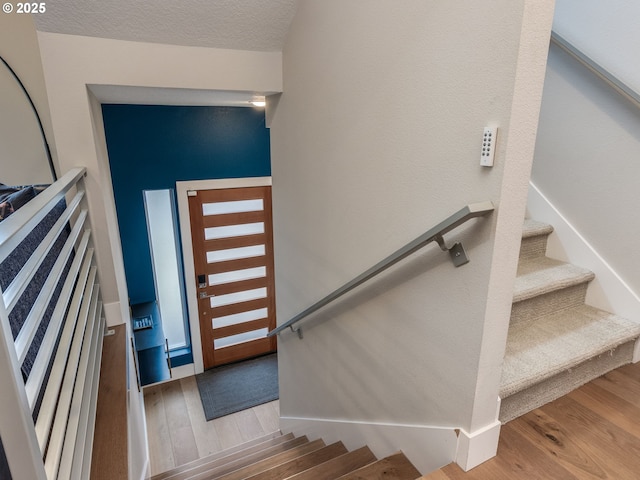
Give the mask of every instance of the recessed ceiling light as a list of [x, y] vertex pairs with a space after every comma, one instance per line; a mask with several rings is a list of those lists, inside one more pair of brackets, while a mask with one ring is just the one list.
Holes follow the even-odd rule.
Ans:
[[266, 101], [265, 97], [254, 97], [250, 103], [254, 106], [257, 107], [265, 107], [266, 105]]

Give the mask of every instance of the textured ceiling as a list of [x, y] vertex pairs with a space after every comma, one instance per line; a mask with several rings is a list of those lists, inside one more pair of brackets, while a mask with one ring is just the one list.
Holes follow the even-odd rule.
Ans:
[[260, 51], [281, 51], [297, 4], [296, 0], [101, 0], [47, 0], [46, 13], [33, 15], [37, 29], [41, 31], [125, 40], [181, 45]]

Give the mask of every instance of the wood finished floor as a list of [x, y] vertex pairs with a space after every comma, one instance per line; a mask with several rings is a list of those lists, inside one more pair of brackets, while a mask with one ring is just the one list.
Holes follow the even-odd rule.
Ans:
[[453, 464], [422, 478], [426, 480], [556, 480], [580, 480], [585, 479], [640, 480], [640, 363], [622, 367], [585, 385], [576, 391], [506, 424], [502, 428], [497, 457], [465, 473]]
[[[620, 368], [587, 384], [574, 392], [506, 424], [502, 429], [497, 457], [466, 473], [453, 464], [422, 478], [426, 480], [589, 480], [596, 479], [619, 480], [640, 480], [640, 363]], [[204, 418], [195, 379], [191, 377], [147, 389], [145, 394], [152, 474], [159, 473], [204, 456], [270, 433], [278, 429], [278, 401], [273, 402], [208, 422]]]
[[206, 422], [196, 383], [195, 377], [186, 378], [146, 388], [144, 393], [151, 472], [152, 476], [197, 459], [271, 433], [279, 429], [279, 404], [278, 400]]

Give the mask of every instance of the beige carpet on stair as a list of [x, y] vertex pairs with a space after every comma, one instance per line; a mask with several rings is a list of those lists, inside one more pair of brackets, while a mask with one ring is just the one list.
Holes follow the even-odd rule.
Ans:
[[[574, 265], [544, 257], [531, 261], [520, 262], [518, 269], [518, 275], [515, 282], [513, 303], [542, 295], [585, 282], [591, 281], [595, 276], [591, 271]], [[561, 301], [563, 297], [559, 296], [557, 300]], [[549, 301], [553, 301], [552, 297]]]
[[634, 346], [634, 340], [618, 346], [612, 351], [608, 351], [601, 355], [593, 357], [571, 369], [564, 370], [560, 373], [539, 383], [507, 397], [503, 397], [501, 404], [500, 417], [501, 422], [506, 423], [518, 417], [560, 397], [567, 394], [594, 379], [623, 365], [630, 363], [633, 356]]
[[573, 308], [540, 318], [535, 322], [524, 322], [512, 326], [509, 332], [505, 362], [503, 369], [500, 396], [505, 397], [573, 367], [588, 359], [606, 352], [640, 335], [640, 325], [623, 318], [585, 305]]
[[500, 395], [501, 399], [500, 421], [507, 422], [565, 394], [603, 374], [632, 361], [636, 340], [640, 335], [640, 325], [616, 315], [585, 305], [588, 283], [596, 277], [590, 270], [546, 257], [547, 238], [554, 228], [540, 222], [525, 220], [523, 227], [523, 237], [514, 291], [510, 325], [501, 381]]

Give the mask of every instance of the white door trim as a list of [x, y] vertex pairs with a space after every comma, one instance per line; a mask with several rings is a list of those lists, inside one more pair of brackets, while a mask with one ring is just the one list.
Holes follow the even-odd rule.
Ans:
[[188, 200], [188, 191], [250, 187], [259, 186], [272, 186], [272, 177], [247, 177], [243, 178], [198, 180], [176, 182], [176, 192], [178, 207], [178, 215], [182, 248], [187, 307], [189, 319], [192, 352], [194, 361], [195, 373], [202, 373], [204, 369], [198, 311], [197, 293], [193, 253]]

